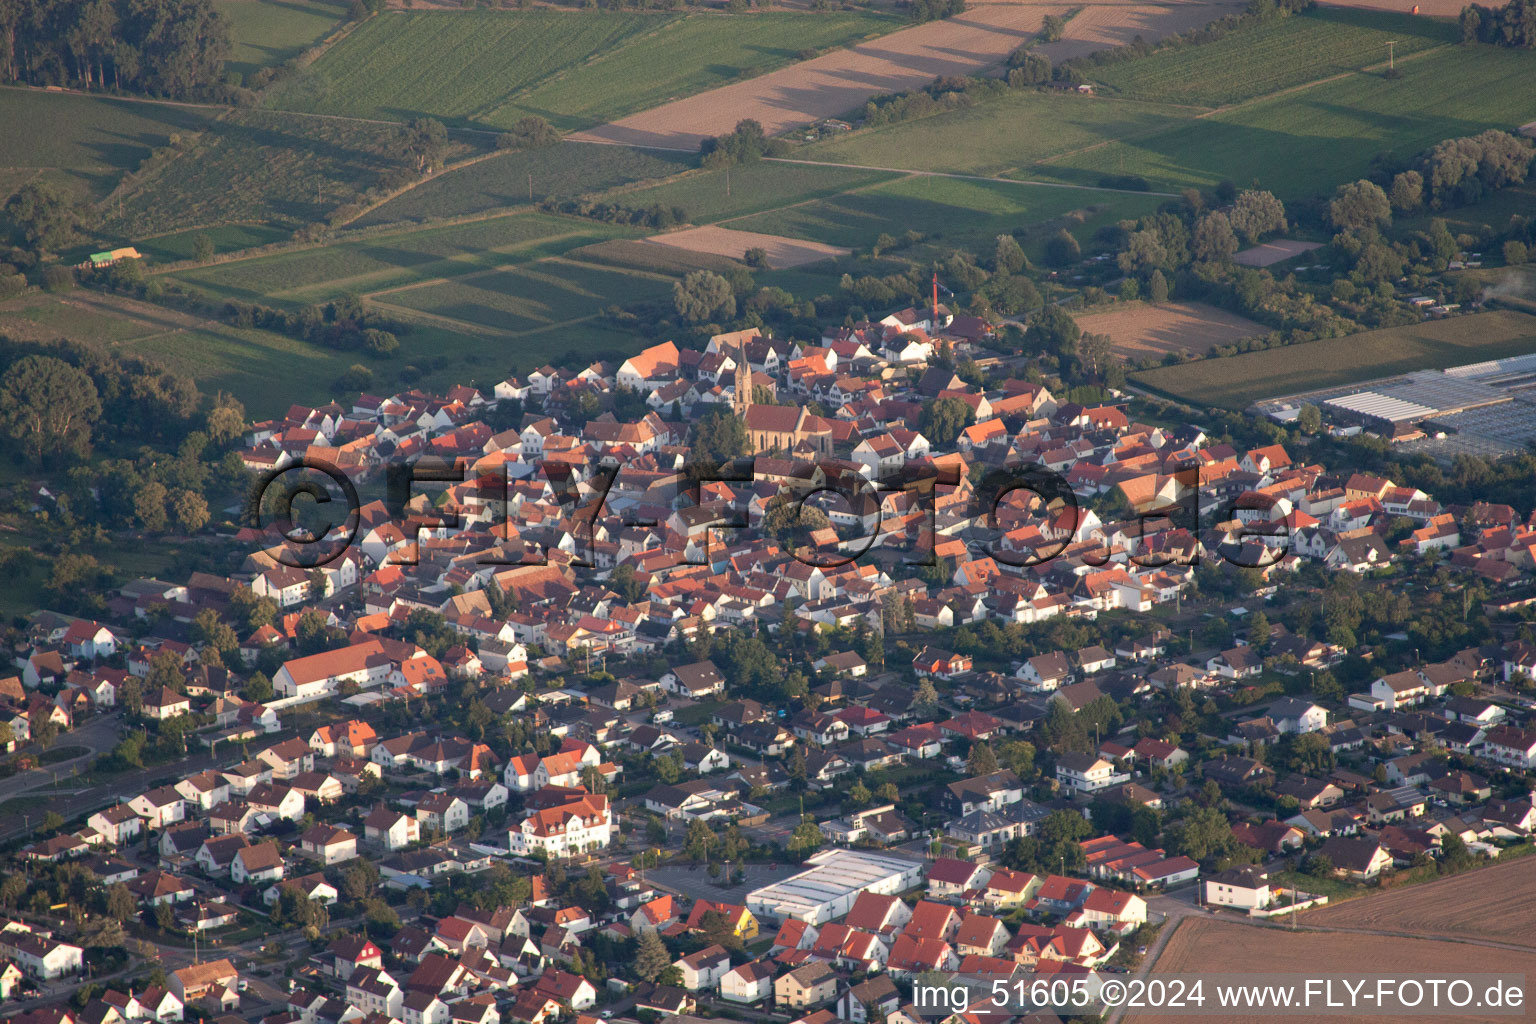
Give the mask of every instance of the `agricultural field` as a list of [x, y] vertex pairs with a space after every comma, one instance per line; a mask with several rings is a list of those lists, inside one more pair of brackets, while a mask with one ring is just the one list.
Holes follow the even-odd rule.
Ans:
[[[38, 341], [65, 339], [123, 350], [154, 359], [171, 370], [191, 376], [206, 394], [224, 390], [238, 397], [257, 418], [278, 413], [293, 401], [325, 401], [331, 394], [329, 385], [357, 358], [357, 354], [331, 351], [281, 335], [253, 329], [240, 329], [123, 297], [79, 290], [61, 294], [33, 293], [0, 304], [0, 332], [17, 338]], [[409, 337], [402, 346], [402, 354], [411, 351]]]
[[928, 175], [913, 175], [862, 190], [729, 221], [732, 228], [808, 239], [849, 248], [870, 247], [881, 232], [899, 236], [910, 228], [947, 245], [987, 246], [996, 235], [1027, 226], [1049, 227], [1050, 231], [1031, 231], [1023, 243], [1032, 258], [1040, 257], [1045, 238], [1059, 226], [1065, 226], [1086, 242], [1099, 226], [1151, 211], [1161, 199], [1146, 195], [1090, 191], [1005, 181], [963, 179]]
[[322, 246], [216, 264], [177, 272], [177, 278], [221, 298], [262, 302], [291, 307], [327, 300], [344, 291], [367, 293], [432, 279], [463, 275], [516, 262], [530, 261], [621, 234], [623, 230], [593, 222], [529, 212], [443, 227], [375, 233]]
[[1398, 63], [1400, 78], [1392, 79], [1377, 71], [1351, 74], [1269, 99], [1260, 99], [1203, 117], [1178, 121], [1160, 132], [1128, 141], [1109, 141], [1099, 147], [1047, 161], [1034, 169], [1034, 176], [1091, 184], [1107, 173], [1143, 175], [1157, 186], [1211, 186], [1225, 179], [1270, 189], [1286, 200], [1325, 191], [1367, 173], [1372, 157], [1386, 151], [1413, 155], [1443, 139], [1523, 123], [1536, 106], [1536, 52], [1503, 48], [1446, 46]]
[[643, 239], [613, 239], [569, 250], [564, 258], [616, 267], [672, 275], [680, 277], [693, 270], [704, 269], [720, 271], [739, 265], [739, 261], [727, 257], [680, 249], [656, 246]]
[[658, 205], [683, 208], [689, 223], [704, 224], [828, 198], [901, 177], [898, 173], [771, 161], [761, 161], [727, 170], [695, 170], [655, 185], [613, 190], [598, 197], [633, 209]]
[[1112, 309], [1076, 316], [1076, 321], [1082, 332], [1106, 335], [1111, 339], [1113, 351], [1124, 360], [1158, 359], [1169, 353], [1184, 352], [1203, 355], [1215, 347], [1269, 332], [1269, 327], [1204, 303], [1188, 302], [1154, 304], [1137, 302], [1119, 304]]
[[692, 156], [614, 146], [568, 142], [557, 146], [498, 154], [440, 174], [402, 194], [352, 222], [350, 226], [361, 227], [398, 222], [467, 216], [524, 205], [550, 197], [573, 197], [628, 184], [671, 176], [694, 164]]
[[[1324, 964], [1328, 973], [1382, 974], [1386, 963], [1394, 975], [1445, 976], [1482, 972], [1527, 974], [1536, 969], [1536, 949], [1529, 953], [1505, 949], [1492, 949], [1463, 942], [1340, 933], [1291, 931], [1196, 917], [1183, 920], [1155, 964], [1153, 976], [1220, 972], [1234, 977], [1258, 973], [1295, 974], [1297, 978], [1316, 977]], [[1123, 1020], [1178, 1023], [1216, 1019], [1191, 1015], [1139, 1015], [1131, 1012]], [[1273, 1016], [1220, 1015], [1223, 1024], [1246, 1024], [1276, 1020]], [[1340, 1017], [1286, 1015], [1287, 1024], [1311, 1024], [1344, 1019]], [[1511, 1020], [1510, 1016], [1455, 1016], [1457, 1022], [1494, 1022]], [[1372, 1021], [1393, 1022], [1424, 1021], [1424, 1016], [1372, 1016]]]
[[201, 131], [209, 124], [210, 112], [196, 108], [6, 88], [0, 90], [0, 124], [5, 125], [5, 145], [0, 148], [0, 188], [15, 187], [40, 172], [91, 198], [99, 198], [112, 190], [124, 172], [137, 168], [155, 148], [166, 145], [171, 135]]
[[795, 158], [828, 162], [1000, 176], [1029, 177], [1028, 168], [1042, 160], [1094, 146], [1108, 139], [1131, 140], [1165, 130], [1170, 123], [1196, 116], [1198, 109], [1130, 100], [1115, 102], [1073, 93], [1012, 90], [967, 108], [922, 119], [862, 130], [851, 135], [805, 146], [795, 152]]
[[1095, 83], [1116, 96], [1211, 107], [1221, 106], [1277, 93], [1285, 89], [1387, 63], [1389, 41], [1394, 41], [1397, 59], [1457, 41], [1460, 33], [1453, 24], [1401, 13], [1369, 12], [1344, 8], [1320, 7], [1285, 19], [1235, 32], [1211, 43], [1165, 50], [1143, 58], [1091, 69]]
[[848, 255], [850, 250], [821, 243], [729, 229], [718, 226], [704, 226], [653, 236], [646, 240], [649, 244], [699, 253], [741, 259], [753, 248], [763, 250], [766, 265], [773, 268], [790, 268]]
[[395, 120], [430, 115], [461, 125], [504, 129], [528, 113], [544, 116], [561, 129], [584, 127], [792, 62], [801, 50], [838, 46], [899, 27], [894, 16], [867, 12], [774, 12], [729, 16], [705, 13], [672, 14], [608, 11], [389, 11], [364, 23], [302, 74], [277, 88], [268, 103], [281, 108]]
[[547, 260], [529, 265], [510, 267], [440, 282], [433, 282], [370, 295], [370, 301], [388, 308], [398, 307], [512, 336], [533, 332], [595, 316], [610, 304], [624, 305], [671, 295], [672, 279], [560, 260]]
[[255, 111], [230, 113], [197, 138], [187, 140], [179, 153], [125, 186], [109, 205], [106, 230], [126, 239], [230, 222], [265, 224], [292, 231], [305, 224], [324, 221], [327, 215], [377, 183], [382, 173], [398, 162], [397, 131], [392, 126]]
[[1306, 912], [1306, 923], [1323, 927], [1368, 928], [1426, 937], [1473, 937], [1536, 947], [1536, 899], [1536, 873], [1525, 859], [1518, 860], [1420, 885], [1384, 892], [1337, 906]]
[[275, 66], [298, 56], [338, 27], [347, 10], [345, 3], [322, 0], [217, 0], [215, 7], [229, 23], [234, 50], [225, 67], [248, 78], [262, 68]]
[[134, 239], [135, 248], [149, 260], [159, 262], [172, 262], [193, 259], [198, 236], [206, 235], [213, 244], [215, 254], [230, 253], [287, 240], [291, 234], [283, 229], [260, 225], [234, 223], [203, 229], [194, 229], [162, 235]]
[[1078, 7], [1067, 23], [1061, 39], [1033, 47], [1055, 63], [1134, 42], [1138, 37], [1151, 41], [1200, 27], [1229, 14], [1241, 13], [1246, 4], [1234, 0], [1206, 0], [1202, 2], [1162, 2], [1140, 3], [1135, 0], [1094, 0]]
[[1144, 371], [1131, 377], [1134, 384], [1198, 405], [1242, 410], [1255, 401], [1389, 376], [1419, 369], [1437, 368], [1536, 352], [1536, 317], [1504, 309], [1405, 326]]

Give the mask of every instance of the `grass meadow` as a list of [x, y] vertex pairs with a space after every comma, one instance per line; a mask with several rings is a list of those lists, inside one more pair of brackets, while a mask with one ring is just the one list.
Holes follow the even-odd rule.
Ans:
[[1506, 309], [1395, 328], [1144, 371], [1131, 376], [1135, 384], [1193, 404], [1240, 410], [1259, 400], [1429, 368], [1440, 368], [1528, 353], [1536, 347], [1536, 317]]
[[707, 13], [669, 14], [611, 11], [388, 11], [362, 25], [301, 75], [276, 90], [270, 104], [298, 110], [397, 120], [429, 114], [459, 125], [505, 128], [529, 113], [544, 116], [562, 130], [592, 126], [641, 109], [790, 63], [801, 50], [837, 46], [899, 27], [903, 23], [889, 15], [864, 12], [766, 12], [732, 16]]
[[229, 21], [233, 50], [225, 68], [248, 77], [262, 68], [275, 66], [298, 56], [337, 28], [347, 11], [344, 3], [321, 0], [218, 0], [214, 7]]

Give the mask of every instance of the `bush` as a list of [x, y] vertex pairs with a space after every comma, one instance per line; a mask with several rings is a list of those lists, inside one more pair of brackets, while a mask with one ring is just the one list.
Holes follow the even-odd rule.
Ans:
[[1528, 248], [1523, 242], [1512, 240], [1505, 243], [1503, 247], [1503, 254], [1506, 264], [1511, 266], [1525, 264], [1528, 258]]
[[62, 265], [50, 265], [43, 270], [42, 280], [44, 288], [51, 292], [62, 292], [72, 289], [75, 284], [75, 278], [72, 270]]

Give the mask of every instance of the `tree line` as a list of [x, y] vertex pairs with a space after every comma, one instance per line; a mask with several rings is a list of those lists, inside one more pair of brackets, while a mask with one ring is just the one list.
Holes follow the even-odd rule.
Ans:
[[1536, 0], [1511, 0], [1502, 7], [1490, 7], [1474, 3], [1462, 9], [1459, 20], [1463, 43], [1478, 42], [1517, 48], [1536, 48]]
[[216, 92], [222, 81], [224, 62], [232, 52], [229, 25], [210, 0], [0, 0], [0, 80], [37, 85], [76, 85], [95, 90], [132, 90], [182, 99], [204, 97]]

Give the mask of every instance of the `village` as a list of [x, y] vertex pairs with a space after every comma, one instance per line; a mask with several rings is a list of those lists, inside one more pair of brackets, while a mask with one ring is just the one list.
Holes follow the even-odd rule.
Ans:
[[252, 426], [240, 460], [269, 479], [315, 470], [365, 491], [398, 466], [416, 466], [403, 501], [359, 500], [347, 543], [312, 565], [299, 558], [323, 530], [248, 527], [230, 540], [250, 551], [240, 572], [123, 585], [98, 620], [39, 610], [19, 630], [0, 698], [15, 773], [0, 780], [0, 796], [30, 809], [7, 817], [0, 995], [19, 1024], [258, 1019], [267, 1024], [472, 1024], [708, 1016], [821, 1024], [935, 1019], [912, 1004], [913, 984], [936, 975], [1086, 977], [1136, 970], [1169, 921], [1205, 913], [1264, 926], [1361, 894], [1518, 856], [1532, 847], [1536, 647], [1526, 620], [1536, 521], [1502, 505], [1453, 506], [1381, 476], [1307, 462], [1304, 439], [1213, 437], [1194, 425], [1139, 423], [1132, 395], [1080, 405], [975, 344], [994, 326], [933, 301], [800, 344], [750, 330], [715, 336], [702, 352], [662, 343], [618, 363], [508, 377], [493, 390], [369, 395]]

